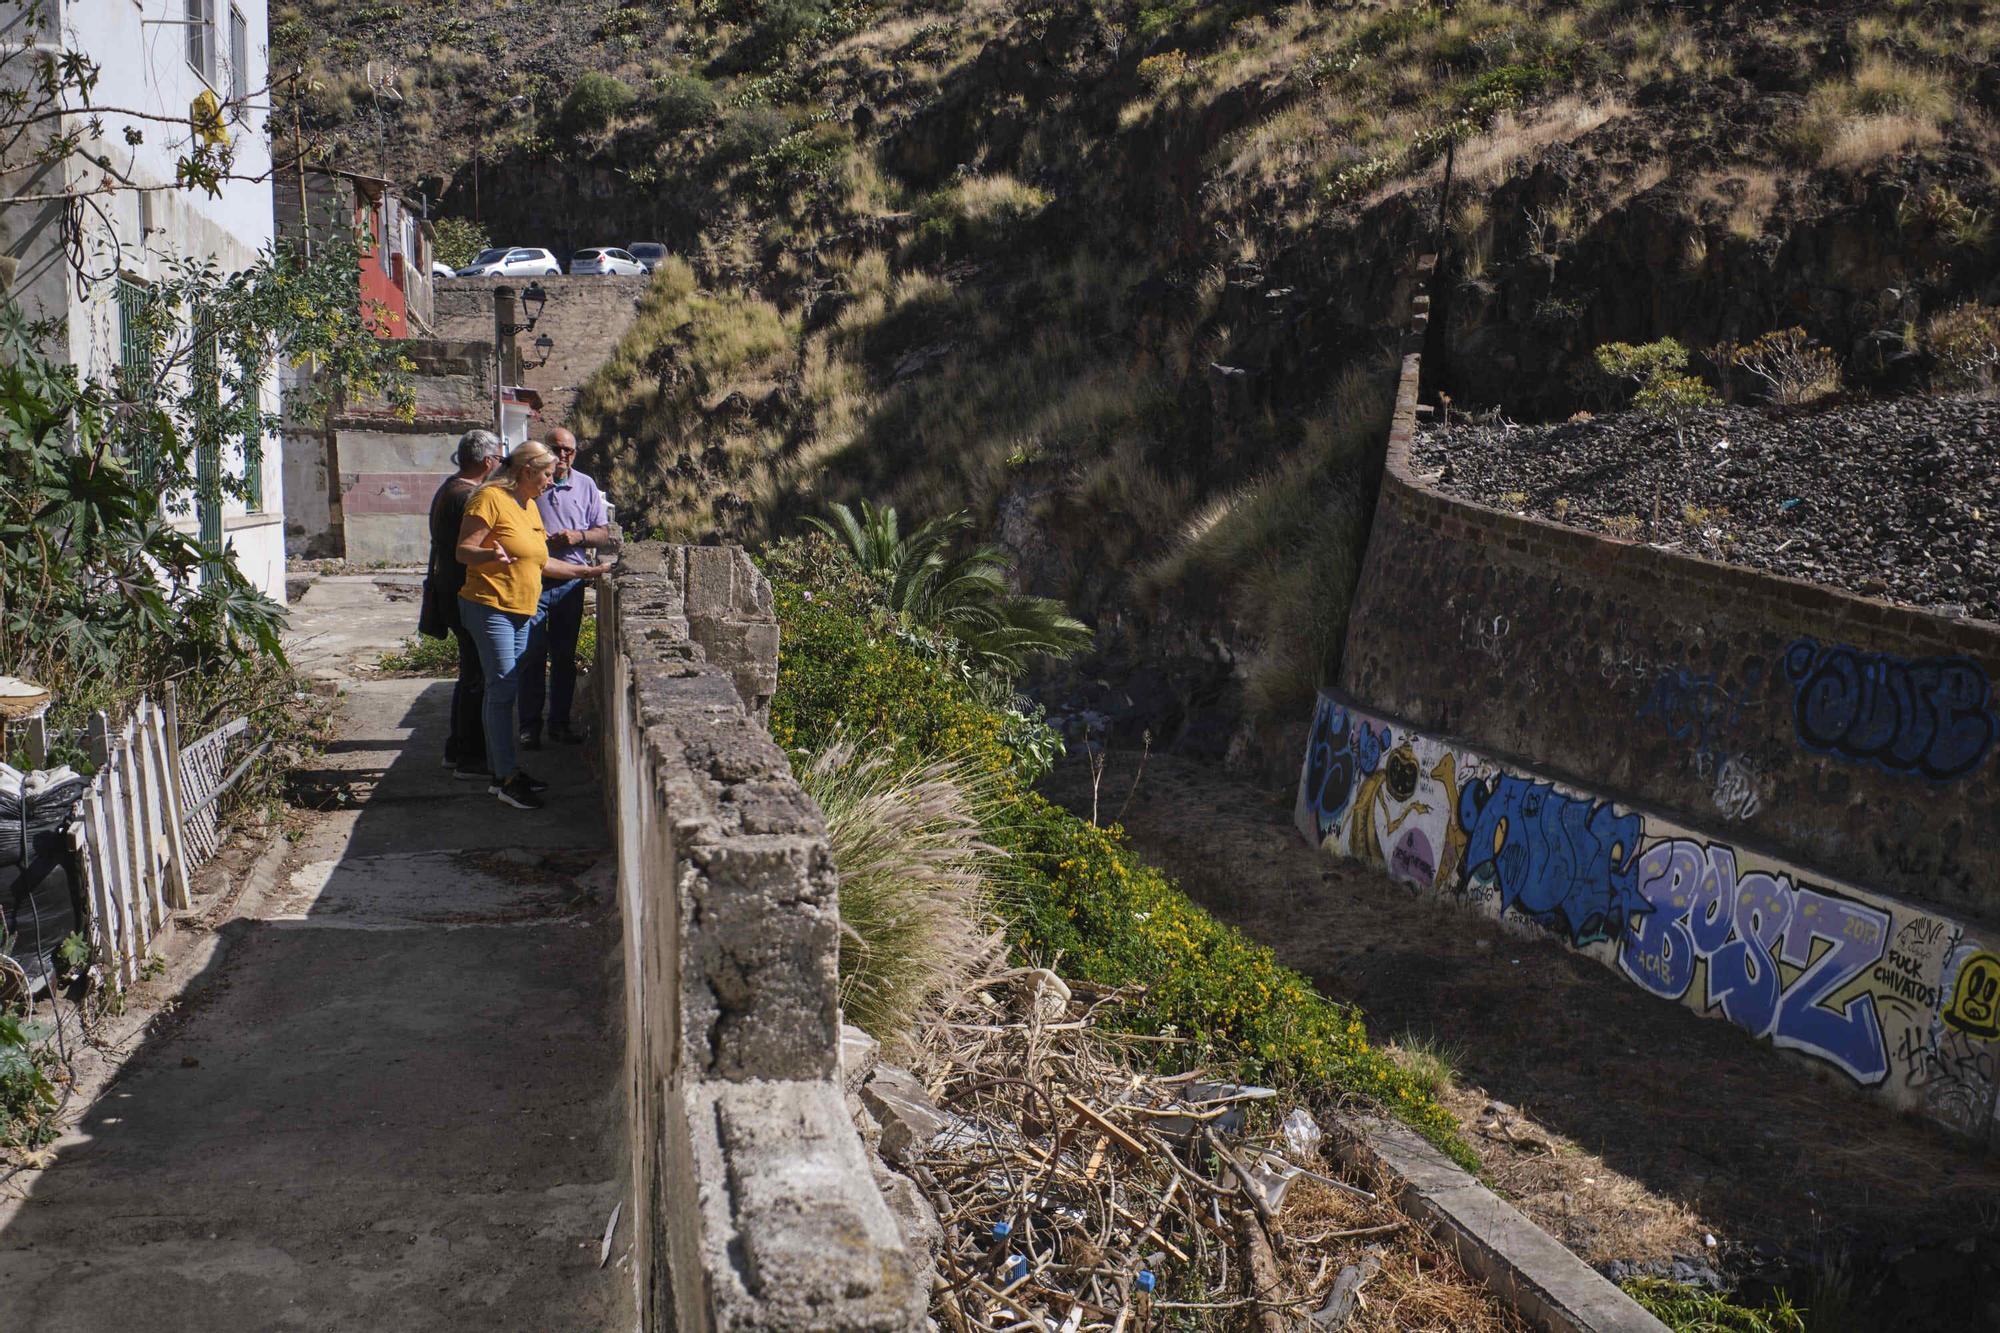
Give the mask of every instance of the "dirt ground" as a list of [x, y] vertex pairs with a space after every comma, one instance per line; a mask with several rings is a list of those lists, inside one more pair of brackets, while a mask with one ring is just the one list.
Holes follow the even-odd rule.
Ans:
[[[1722, 1023], [1655, 1001], [1591, 960], [1416, 896], [1374, 870], [1309, 849], [1290, 823], [1292, 792], [1260, 791], [1217, 769], [1153, 754], [1133, 791], [1137, 754], [1112, 754], [1098, 790], [1104, 823], [1118, 812], [1136, 850], [1175, 876], [1194, 900], [1264, 943], [1331, 997], [1360, 1005], [1374, 1040], [1436, 1042], [1455, 1054], [1459, 1080], [1446, 1099], [1483, 1157], [1490, 1184], [1591, 1264], [1681, 1275], [1712, 1265], [1727, 1274], [1788, 1280], [1834, 1268], [1837, 1284], [1862, 1286], [1912, 1252], [1967, 1254], [2000, 1230], [2000, 1170], [1933, 1127], [1874, 1105]], [[1073, 755], [1046, 783], [1048, 795], [1088, 818], [1092, 783], [1087, 763]]]

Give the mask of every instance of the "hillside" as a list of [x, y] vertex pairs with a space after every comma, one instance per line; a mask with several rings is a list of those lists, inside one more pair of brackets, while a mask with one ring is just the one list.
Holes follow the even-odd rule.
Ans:
[[2000, 19], [1986, 3], [1505, 3], [1317, 5], [710, 0], [665, 6], [340, 7], [310, 0], [273, 16], [278, 52], [317, 71], [302, 117], [351, 163], [426, 182], [442, 213], [477, 217], [497, 239], [557, 247], [658, 237], [685, 256], [656, 282], [636, 328], [577, 404], [596, 469], [629, 514], [676, 537], [762, 537], [834, 498], [867, 496], [920, 516], [967, 508], [1019, 555], [1025, 582], [1068, 601], [1101, 632], [1090, 671], [1053, 692], [1183, 748], [1284, 767], [1341, 630], [1372, 504], [1397, 314], [1415, 254], [1444, 254], [1426, 369], [1457, 408], [1546, 420], [1620, 401], [1590, 358], [1599, 343], [1673, 335], [1695, 349], [1799, 325], [1840, 358], [1852, 393], [1924, 386], [1930, 321], [1970, 299], [1995, 303]]

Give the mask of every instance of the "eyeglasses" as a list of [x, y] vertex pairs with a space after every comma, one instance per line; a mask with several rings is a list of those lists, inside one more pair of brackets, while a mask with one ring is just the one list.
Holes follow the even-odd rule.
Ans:
[[559, 447], [554, 450], [555, 454], [560, 457], [572, 457], [577, 453], [577, 449], [574, 447], [565, 448]]

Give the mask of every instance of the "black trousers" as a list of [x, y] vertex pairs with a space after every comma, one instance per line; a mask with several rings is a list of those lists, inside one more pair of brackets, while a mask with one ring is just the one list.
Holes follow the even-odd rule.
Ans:
[[448, 761], [469, 765], [483, 762], [486, 751], [483, 718], [484, 676], [475, 640], [463, 626], [453, 625], [452, 632], [458, 648], [458, 674], [454, 688], [445, 756]]
[[559, 730], [569, 728], [577, 676], [575, 655], [581, 629], [585, 601], [583, 580], [553, 581], [545, 587], [536, 623], [531, 626], [528, 645], [522, 664], [519, 703], [520, 726], [524, 732], [542, 733], [545, 701], [550, 726]]

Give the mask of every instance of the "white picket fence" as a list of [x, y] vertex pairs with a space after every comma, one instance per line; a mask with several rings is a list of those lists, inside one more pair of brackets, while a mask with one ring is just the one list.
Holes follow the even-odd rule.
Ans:
[[[92, 714], [85, 742], [97, 771], [69, 829], [83, 875], [89, 915], [88, 937], [99, 975], [112, 990], [122, 991], [134, 982], [172, 924], [172, 912], [191, 907], [190, 871], [213, 856], [222, 838], [215, 802], [263, 749], [262, 745], [229, 770], [230, 745], [247, 731], [247, 720], [235, 719], [184, 748], [180, 743], [173, 686], [168, 686], [165, 707], [144, 697], [115, 730], [104, 712]], [[38, 716], [27, 720], [27, 753], [38, 765], [50, 747]]]

